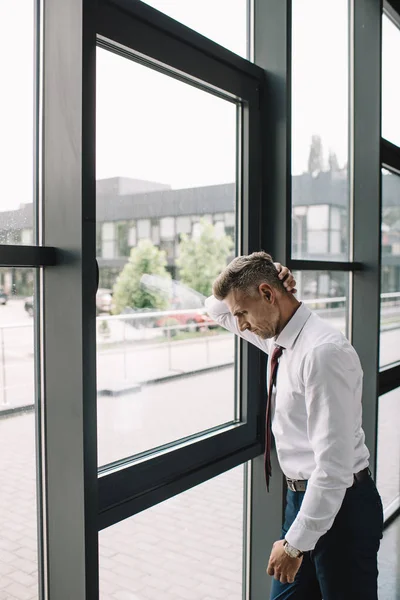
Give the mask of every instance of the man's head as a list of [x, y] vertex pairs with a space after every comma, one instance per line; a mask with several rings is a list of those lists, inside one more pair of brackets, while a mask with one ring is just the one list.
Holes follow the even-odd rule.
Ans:
[[278, 335], [292, 315], [299, 302], [287, 291], [278, 276], [278, 272], [270, 255], [264, 252], [256, 252], [249, 255], [235, 258], [216, 279], [213, 285], [213, 293], [215, 297], [226, 302], [233, 316], [237, 318], [239, 328], [243, 331], [247, 329], [256, 333], [259, 337], [266, 339]]

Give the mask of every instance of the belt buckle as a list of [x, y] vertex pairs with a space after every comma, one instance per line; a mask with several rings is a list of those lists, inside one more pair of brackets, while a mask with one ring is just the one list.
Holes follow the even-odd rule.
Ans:
[[287, 479], [287, 483], [288, 487], [291, 491], [295, 492], [297, 491], [295, 483], [295, 481], [290, 479]]

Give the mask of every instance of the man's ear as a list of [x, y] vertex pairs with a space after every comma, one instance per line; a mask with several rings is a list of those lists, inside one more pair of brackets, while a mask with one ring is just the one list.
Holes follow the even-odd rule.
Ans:
[[274, 293], [272, 288], [269, 284], [265, 283], [263, 283], [259, 285], [259, 292], [263, 299], [264, 299], [270, 303], [272, 303], [273, 302], [275, 298]]

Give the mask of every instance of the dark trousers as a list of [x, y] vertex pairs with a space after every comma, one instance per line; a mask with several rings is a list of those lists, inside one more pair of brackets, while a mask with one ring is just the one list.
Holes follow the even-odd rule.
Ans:
[[[330, 530], [318, 540], [314, 550], [305, 553], [302, 564], [293, 584], [282, 584], [274, 579], [270, 599], [275, 600], [377, 600], [377, 579], [378, 575], [377, 556], [383, 531], [383, 513], [381, 499], [372, 478], [368, 477], [364, 481], [355, 483], [351, 488], [347, 489], [342, 506]], [[284, 526], [282, 532], [282, 540], [295, 518], [303, 501], [305, 492], [293, 492], [288, 490]]]

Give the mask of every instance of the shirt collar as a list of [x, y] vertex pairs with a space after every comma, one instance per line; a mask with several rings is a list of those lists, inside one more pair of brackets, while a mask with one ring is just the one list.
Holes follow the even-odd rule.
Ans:
[[285, 349], [292, 348], [297, 338], [311, 315], [311, 311], [302, 302], [301, 304], [284, 328], [278, 336], [274, 339], [275, 344], [280, 346]]

